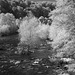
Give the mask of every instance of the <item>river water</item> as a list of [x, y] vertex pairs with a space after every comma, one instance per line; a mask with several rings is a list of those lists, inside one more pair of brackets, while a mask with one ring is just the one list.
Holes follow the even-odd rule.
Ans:
[[18, 53], [18, 48], [19, 50], [18, 46], [19, 40], [18, 35], [10, 35], [12, 36], [1, 37], [0, 40], [0, 75], [56, 75], [58, 74], [54, 71], [57, 69], [57, 64], [50, 61], [49, 57], [50, 57], [52, 53], [51, 52], [50, 47], [49, 45], [45, 45], [38, 48], [32, 49], [30, 53], [30, 50], [29, 52], [25, 50], [24, 52]]

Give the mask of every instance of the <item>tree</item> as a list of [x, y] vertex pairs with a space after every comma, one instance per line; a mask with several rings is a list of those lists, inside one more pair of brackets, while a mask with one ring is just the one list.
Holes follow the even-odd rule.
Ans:
[[[63, 57], [65, 55], [66, 56], [70, 56], [72, 53], [72, 56], [75, 50], [74, 51], [75, 44], [75, 40], [74, 42], [75, 38], [75, 13], [74, 2], [69, 0], [57, 0], [57, 8], [53, 11], [50, 13], [52, 14], [51, 18], [53, 21], [50, 27], [50, 35], [49, 36], [51, 40], [52, 38], [53, 42], [51, 42], [52, 44], [53, 50], [56, 51], [56, 57]], [[59, 3], [59, 2], [61, 2], [60, 6]]]
[[38, 46], [39, 47], [41, 43], [46, 42], [46, 39], [48, 35], [48, 30], [49, 26], [41, 23], [37, 18], [33, 17], [25, 17], [27, 18], [23, 18], [25, 19], [21, 22], [19, 31], [20, 39], [20, 44], [24, 46], [26, 45], [30, 45], [28, 46], [33, 47]]

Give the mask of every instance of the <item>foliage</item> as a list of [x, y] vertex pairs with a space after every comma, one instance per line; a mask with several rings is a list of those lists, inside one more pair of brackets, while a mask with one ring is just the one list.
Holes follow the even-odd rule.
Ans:
[[32, 5], [30, 6], [32, 7], [30, 7], [33, 14], [37, 17], [43, 16], [44, 17], [48, 17], [48, 15], [54, 8], [55, 10], [55, 5], [51, 4], [52, 3], [48, 4], [47, 2], [42, 3], [44, 2], [40, 3], [36, 3]]
[[28, 11], [32, 11], [32, 12], [36, 17], [45, 16], [43, 17], [48, 17], [49, 12], [54, 9], [55, 9], [55, 4], [49, 3], [48, 2], [40, 3], [35, 2], [26, 0], [0, 0], [0, 13], [12, 13], [16, 18], [20, 18], [21, 17], [22, 18], [26, 16], [28, 12]]
[[38, 19], [34, 17], [29, 17], [31, 18], [27, 17], [22, 21], [22, 24], [21, 22], [19, 32], [20, 36], [20, 43], [24, 45], [26, 44], [27, 45], [32, 45], [32, 46], [36, 45], [40, 45], [41, 42], [45, 42], [42, 40], [45, 40], [47, 38], [48, 34], [48, 30], [49, 26], [41, 23]]
[[15, 16], [14, 18], [13, 14], [8, 13], [6, 14], [2, 14], [4, 13], [0, 14], [0, 35], [6, 35], [11, 34], [17, 32], [17, 28]]
[[6, 12], [11, 13], [12, 12], [11, 7], [7, 0], [0, 0], [0, 13], [8, 13]]
[[52, 46], [56, 52], [55, 51], [56, 57], [68, 57], [73, 55], [74, 56], [75, 49], [74, 51], [75, 45], [75, 40], [74, 42], [75, 38], [75, 12], [74, 3], [71, 1], [65, 0], [65, 3], [63, 0], [59, 0], [62, 1], [62, 5], [61, 3], [59, 7], [57, 4], [57, 8], [53, 11], [52, 12], [51, 14], [53, 15], [50, 17], [53, 21], [50, 27], [50, 31], [49, 29], [50, 33], [50, 35], [49, 36], [51, 40], [52, 38], [53, 42], [51, 42], [52, 44]]
[[41, 23], [51, 25], [52, 21], [51, 19], [45, 17], [45, 19], [42, 15], [40, 18], [39, 16], [39, 19]]

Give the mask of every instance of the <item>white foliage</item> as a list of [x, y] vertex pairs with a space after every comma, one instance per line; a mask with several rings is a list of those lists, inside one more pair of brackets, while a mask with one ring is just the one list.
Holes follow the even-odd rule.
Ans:
[[[50, 44], [52, 44], [52, 47], [55, 49], [53, 50], [57, 50], [57, 55], [55, 56], [60, 57], [64, 56], [62, 55], [64, 54], [69, 55], [73, 53], [74, 52], [75, 44], [75, 40], [74, 42], [75, 38], [75, 9], [73, 5], [73, 3], [68, 0], [65, 0], [65, 3], [63, 2], [65, 4], [61, 4], [63, 5], [58, 7], [53, 11], [51, 12], [52, 16], [51, 17], [53, 21], [50, 27], [49, 32], [49, 38], [53, 40]], [[58, 2], [59, 4], [59, 2], [60, 1], [58, 0]], [[61, 1], [62, 1], [64, 0], [60, 0]]]
[[20, 26], [19, 32], [20, 36], [20, 39], [21, 43], [28, 44], [28, 45], [39, 44], [43, 41], [40, 40], [46, 39], [48, 35], [48, 30], [49, 26], [47, 25], [41, 24], [41, 22], [36, 18], [34, 17], [30, 19], [29, 18], [23, 21], [22, 22]]
[[16, 32], [17, 31], [17, 27], [15, 17], [11, 14], [9, 13], [3, 14], [4, 13], [0, 14], [0, 30], [1, 32], [0, 33], [7, 34], [5, 35]]
[[49, 34], [48, 29], [49, 31], [49, 26], [44, 24], [39, 24], [38, 28], [37, 26], [38, 30], [37, 29], [36, 33], [41, 39], [46, 39], [48, 36], [48, 32]]
[[37, 19], [35, 18], [31, 19], [29, 19], [28, 21], [28, 19], [24, 21], [22, 21], [22, 23], [20, 25], [20, 29], [19, 30], [21, 38], [21, 42], [23, 42], [23, 41], [27, 43], [27, 42], [31, 40], [31, 38], [34, 38], [33, 33], [34, 35], [34, 26], [35, 28], [38, 24]]

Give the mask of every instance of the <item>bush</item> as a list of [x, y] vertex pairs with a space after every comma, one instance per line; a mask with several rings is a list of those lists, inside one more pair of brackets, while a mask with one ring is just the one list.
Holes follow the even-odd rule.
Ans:
[[43, 41], [47, 38], [48, 34], [48, 30], [49, 26], [44, 24], [40, 24], [42, 23], [36, 18], [34, 17], [32, 18], [28, 18], [24, 19], [20, 25], [19, 33], [20, 37], [20, 43], [24, 45], [28, 45], [36, 47], [34, 46], [37, 45], [37, 46], [41, 44], [43, 42], [45, 42]]
[[12, 14], [8, 13], [6, 14], [1, 13], [3, 14], [0, 14], [0, 30], [1, 28], [0, 32], [1, 34], [0, 35], [8, 35], [14, 33], [18, 32], [17, 31], [16, 19], [15, 18]]

